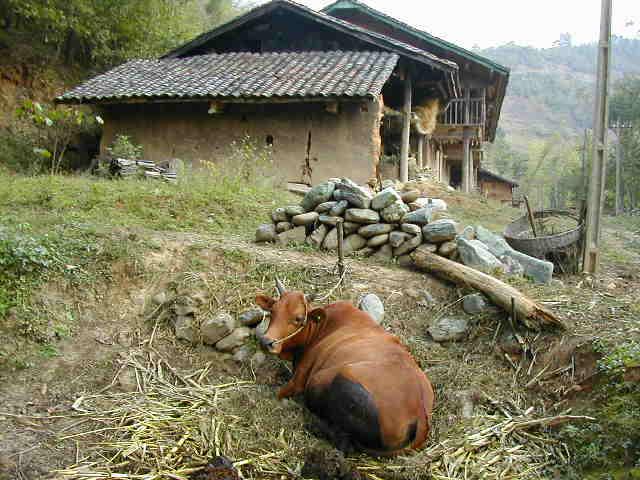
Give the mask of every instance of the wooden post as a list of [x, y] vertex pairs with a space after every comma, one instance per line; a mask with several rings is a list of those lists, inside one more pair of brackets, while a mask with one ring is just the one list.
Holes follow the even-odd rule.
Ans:
[[338, 267], [339, 275], [342, 277], [345, 268], [344, 263], [344, 245], [343, 247], [344, 237], [343, 222], [341, 218], [337, 223], [336, 228], [337, 226], [338, 248]]
[[471, 191], [470, 184], [471, 186], [471, 178], [472, 170], [471, 166], [472, 162], [471, 153], [471, 148], [470, 148], [472, 132], [470, 128], [464, 126], [463, 135], [463, 147], [462, 170], [462, 191], [465, 193], [470, 193]]
[[417, 163], [419, 168], [422, 169], [424, 168], [424, 153], [425, 139], [425, 135], [418, 135], [417, 157]]
[[622, 199], [622, 164], [623, 156], [621, 135], [622, 129], [619, 121], [616, 125], [617, 144], [616, 147], [616, 179], [615, 202], [615, 216], [618, 216], [622, 214]]
[[404, 89], [403, 121], [402, 130], [401, 151], [400, 166], [400, 182], [408, 182], [408, 161], [410, 145], [411, 112], [412, 98], [412, 87], [410, 71], [407, 69], [405, 73]]
[[587, 207], [583, 272], [593, 274], [598, 272], [600, 257], [600, 243], [606, 169], [607, 138], [608, 120], [608, 100], [610, 55], [611, 21], [612, 0], [602, 0], [601, 26], [598, 61], [598, 75], [596, 91], [596, 103], [594, 121], [593, 155]]
[[579, 197], [577, 203], [577, 213], [580, 218], [584, 223], [584, 219], [585, 220], [583, 216], [585, 212], [586, 197], [587, 185], [586, 166], [586, 162], [588, 143], [588, 130], [585, 128], [581, 159], [581, 180], [579, 188]]

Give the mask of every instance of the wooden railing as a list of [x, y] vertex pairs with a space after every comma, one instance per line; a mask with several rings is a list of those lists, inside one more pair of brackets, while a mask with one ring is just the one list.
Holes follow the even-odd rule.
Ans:
[[451, 99], [438, 118], [438, 123], [448, 126], [454, 125], [459, 126], [484, 126], [486, 119], [486, 112], [484, 98], [472, 98], [468, 100], [462, 99]]

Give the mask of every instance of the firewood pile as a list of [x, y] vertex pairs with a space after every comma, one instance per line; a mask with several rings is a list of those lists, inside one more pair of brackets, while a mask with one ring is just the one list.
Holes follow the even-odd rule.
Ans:
[[155, 179], [173, 182], [177, 182], [177, 174], [175, 170], [171, 169], [169, 165], [161, 165], [149, 160], [132, 160], [120, 158], [111, 158], [109, 161], [109, 172], [111, 176], [118, 177], [139, 177]]

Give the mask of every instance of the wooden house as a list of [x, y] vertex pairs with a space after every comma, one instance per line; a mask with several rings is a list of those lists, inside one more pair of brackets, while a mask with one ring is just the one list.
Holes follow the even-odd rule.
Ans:
[[514, 198], [515, 190], [519, 187], [518, 183], [514, 181], [483, 168], [480, 168], [478, 172], [479, 186], [479, 190], [484, 197], [496, 200], [505, 203], [510, 203], [515, 204]]
[[351, 0], [341, 0], [318, 12], [288, 0], [274, 0], [200, 36], [158, 59], [130, 61], [90, 80], [57, 98], [60, 103], [98, 105], [105, 121], [101, 149], [106, 149], [118, 134], [127, 134], [144, 147], [145, 156], [156, 161], [178, 158], [195, 163], [228, 159], [234, 144], [247, 137], [272, 151], [276, 169], [287, 181], [317, 183], [331, 177], [346, 176], [363, 183], [381, 173], [380, 158], [395, 160], [392, 176], [407, 180], [409, 157], [415, 157], [419, 166], [429, 167], [439, 180], [450, 183], [459, 178], [462, 189], [470, 191], [477, 185], [477, 172], [482, 160], [482, 144], [494, 138], [510, 70], [480, 56], [400, 22], [361, 3]]

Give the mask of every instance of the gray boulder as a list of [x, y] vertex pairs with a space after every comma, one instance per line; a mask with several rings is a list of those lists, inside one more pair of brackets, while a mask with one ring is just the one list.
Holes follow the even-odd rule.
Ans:
[[314, 223], [319, 219], [319, 214], [314, 211], [294, 216], [292, 219], [292, 223], [297, 226], [304, 226], [309, 225]]
[[403, 242], [403, 244], [393, 250], [393, 256], [398, 257], [408, 254], [414, 250], [422, 244], [423, 239], [422, 235], [416, 235]]
[[288, 221], [288, 216], [286, 212], [285, 208], [278, 208], [272, 212], [272, 219], [275, 223]]
[[332, 182], [323, 182], [325, 183], [318, 184], [306, 193], [301, 203], [302, 208], [307, 212], [313, 210], [320, 204], [331, 200], [335, 190], [336, 185]]
[[345, 219], [350, 222], [358, 223], [363, 224], [374, 224], [380, 222], [380, 215], [376, 211], [368, 209], [361, 209], [354, 208], [346, 210]]
[[376, 323], [380, 324], [384, 318], [384, 312], [385, 314], [384, 306], [382, 302], [378, 296], [374, 294], [368, 294], [361, 298], [358, 304], [358, 308], [363, 311], [368, 313], [372, 317]]
[[433, 213], [430, 208], [421, 208], [421, 209], [408, 213], [402, 218], [402, 223], [408, 223], [420, 225], [425, 225], [429, 223], [432, 219]]
[[473, 240], [476, 238], [474, 226], [466, 226], [461, 235], [463, 237], [468, 240]]
[[245, 363], [249, 361], [253, 353], [252, 349], [245, 345], [237, 349], [234, 353], [232, 359], [237, 363]]
[[427, 243], [423, 243], [420, 247], [420, 250], [429, 253], [436, 253], [438, 250], [438, 245], [434, 244]]
[[291, 223], [287, 222], [278, 222], [276, 225], [276, 231], [277, 233], [281, 233], [292, 229], [293, 225]]
[[370, 238], [367, 243], [367, 246], [372, 247], [378, 247], [388, 243], [389, 239], [389, 234], [383, 234]]
[[336, 189], [333, 196], [336, 201], [347, 201], [352, 207], [363, 209], [369, 209], [371, 204], [372, 195], [369, 190], [358, 185], [349, 179], [344, 178], [340, 183], [336, 185]]
[[344, 239], [344, 246], [343, 250], [345, 255], [348, 255], [359, 250], [363, 249], [367, 243], [366, 239], [357, 234], [352, 234]]
[[374, 259], [382, 261], [390, 261], [393, 257], [393, 251], [392, 247], [388, 244], [385, 244], [374, 254], [372, 256]]
[[362, 225], [358, 223], [352, 222], [344, 222], [343, 226], [344, 232], [345, 235], [349, 235], [349, 234], [357, 232], [359, 228], [361, 228]]
[[473, 315], [479, 314], [487, 310], [489, 305], [485, 298], [482, 294], [477, 293], [465, 296], [463, 300], [463, 310], [467, 313]]
[[389, 243], [392, 248], [396, 248], [403, 244], [404, 242], [410, 238], [411, 238], [411, 235], [404, 232], [401, 232], [395, 231], [390, 233], [389, 239]]
[[244, 312], [239, 315], [238, 320], [241, 326], [252, 327], [256, 327], [265, 317], [267, 313], [260, 309], [252, 309]]
[[409, 214], [410, 208], [400, 200], [385, 208], [381, 211], [381, 215], [384, 220], [389, 223], [398, 223], [402, 220], [405, 215]]
[[220, 312], [212, 317], [205, 320], [200, 327], [200, 331], [203, 343], [210, 345], [214, 345], [233, 331], [236, 325], [234, 318], [227, 312]]
[[322, 214], [328, 214], [334, 206], [338, 204], [338, 202], [336, 201], [327, 201], [329, 202], [324, 202], [320, 204], [316, 207], [314, 211], [319, 213]]
[[370, 257], [374, 254], [376, 253], [376, 248], [370, 247], [368, 246], [358, 251], [358, 256], [360, 256], [366, 258]]
[[335, 216], [323, 215], [319, 215], [318, 221], [321, 223], [336, 227], [335, 226], [340, 222], [344, 221], [341, 217]]
[[520, 262], [516, 260], [510, 255], [503, 255], [502, 257], [498, 257], [503, 264], [505, 269], [505, 273], [512, 276], [520, 276], [524, 275], [524, 268]]
[[175, 337], [179, 339], [185, 340], [192, 343], [196, 340], [196, 329], [194, 323], [195, 321], [193, 316], [189, 315], [179, 316], [174, 320]]
[[349, 205], [347, 201], [343, 200], [342, 201], [336, 202], [336, 203], [331, 209], [329, 213], [330, 216], [343, 216], [345, 212]]
[[440, 243], [452, 240], [456, 237], [456, 229], [457, 225], [455, 221], [448, 219], [442, 219], [429, 223], [422, 228], [423, 235], [426, 242], [435, 243]]
[[276, 243], [281, 245], [285, 245], [292, 244], [299, 245], [303, 244], [306, 240], [306, 229], [304, 226], [300, 226], [287, 231], [281, 233], [277, 235]]
[[466, 319], [460, 318], [442, 318], [429, 328], [428, 331], [434, 341], [439, 342], [458, 341], [464, 339], [468, 334], [469, 328], [469, 323]]
[[497, 269], [503, 270], [503, 265], [492, 253], [488, 251], [484, 244], [476, 240], [469, 241], [462, 237], [458, 237], [456, 241], [457, 245], [457, 249], [463, 264], [484, 272], [489, 273]]
[[410, 224], [406, 223], [408, 224], [403, 224], [401, 225], [401, 229], [402, 231], [411, 235], [417, 235], [421, 233], [421, 229], [420, 226], [414, 224]]
[[307, 244], [315, 248], [320, 248], [322, 245], [327, 234], [329, 230], [329, 226], [322, 224], [308, 236], [306, 240]]
[[322, 248], [326, 250], [333, 250], [337, 249], [338, 243], [337, 228], [332, 228], [327, 234], [324, 239], [322, 244]]
[[415, 202], [420, 196], [420, 192], [417, 190], [412, 190], [401, 193], [401, 197], [402, 201], [408, 204]]
[[260, 225], [256, 231], [255, 238], [256, 243], [271, 242], [275, 242], [277, 233], [276, 228], [273, 224], [264, 224]]
[[[525, 276], [540, 284], [547, 284], [551, 282], [554, 268], [553, 263], [529, 256], [512, 248], [504, 238], [494, 234], [481, 226], [476, 226], [476, 236], [479, 241], [483, 243], [491, 254], [497, 257], [509, 257], [521, 266]], [[512, 265], [516, 272], [518, 271], [517, 265]]]
[[251, 336], [252, 332], [250, 328], [244, 327], [239, 327], [234, 330], [227, 336], [219, 341], [215, 345], [216, 349], [222, 352], [231, 352], [236, 349], [244, 345]]
[[399, 266], [406, 268], [412, 267], [414, 264], [413, 260], [410, 255], [402, 255], [397, 258], [397, 262]]
[[358, 229], [358, 234], [366, 238], [369, 238], [389, 233], [393, 231], [393, 225], [382, 223], [375, 224], [364, 226]]
[[284, 207], [286, 214], [290, 217], [291, 217], [299, 215], [306, 213], [305, 212], [304, 208], [300, 205], [292, 205]]
[[391, 187], [386, 188], [373, 197], [371, 201], [371, 209], [378, 211], [382, 210], [386, 208], [396, 202], [401, 201], [401, 197], [395, 189]]

